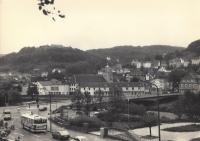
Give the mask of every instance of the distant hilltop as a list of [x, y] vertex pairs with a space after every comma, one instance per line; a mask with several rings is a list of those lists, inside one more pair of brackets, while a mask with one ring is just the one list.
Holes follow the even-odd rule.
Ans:
[[0, 54], [0, 57], [7, 55], [5, 54]]
[[142, 60], [146, 60], [144, 59], [150, 60], [155, 59], [155, 55], [164, 55], [171, 59], [178, 57], [189, 58], [195, 57], [200, 55], [200, 39], [189, 44], [188, 48], [179, 47], [175, 46], [162, 45], [140, 46], [118, 46], [111, 48], [99, 49], [95, 49], [84, 51], [75, 48], [62, 46], [63, 45], [44, 45], [37, 48], [35, 47], [26, 47], [22, 48], [19, 52], [15, 53], [11, 53], [0, 57], [0, 71], [7, 71], [12, 70], [22, 72], [29, 72], [34, 69], [37, 68], [43, 71], [51, 70], [53, 68], [62, 68], [66, 70], [66, 73], [80, 74], [81, 73], [95, 73], [101, 68], [106, 65], [106, 58], [111, 58], [111, 60], [122, 64], [123, 65], [130, 64], [133, 59]]

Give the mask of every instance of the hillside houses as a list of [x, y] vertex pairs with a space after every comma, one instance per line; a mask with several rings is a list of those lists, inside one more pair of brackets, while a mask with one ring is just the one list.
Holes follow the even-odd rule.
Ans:
[[[129, 65], [124, 65], [128, 68], [123, 67], [119, 62], [112, 66], [107, 65], [99, 70], [97, 74], [79, 74], [68, 76], [62, 76], [66, 79], [59, 79], [63, 81], [61, 81], [54, 79], [46, 79], [34, 81], [37, 85], [38, 90], [40, 95], [50, 95], [48, 94], [57, 95], [69, 95], [74, 93], [79, 90], [82, 93], [88, 93], [93, 96], [101, 91], [105, 96], [109, 96], [112, 92], [112, 87], [114, 86], [119, 88], [122, 92], [122, 94], [131, 96], [136, 97], [140, 95], [147, 95], [151, 93], [150, 88], [146, 86], [145, 82], [150, 82], [158, 86], [160, 90], [164, 92], [168, 92], [172, 91], [172, 82], [169, 82], [168, 76], [174, 69], [179, 68], [186, 71], [186, 68], [182, 68], [188, 66], [192, 61], [181, 59], [183, 58], [175, 58], [168, 61], [164, 60], [142, 61], [134, 60], [130, 63], [134, 66]], [[185, 76], [181, 81], [179, 87], [179, 92], [183, 93], [189, 90], [194, 92], [198, 92], [200, 88], [199, 83], [199, 76], [195, 75]], [[193, 64], [198, 64], [198, 58], [193, 59]], [[49, 75], [45, 71], [44, 76]]]
[[152, 67], [152, 63], [150, 61], [146, 61], [142, 62], [143, 61], [132, 60], [131, 65], [136, 67], [138, 69], [143, 67], [144, 68], [151, 68]]

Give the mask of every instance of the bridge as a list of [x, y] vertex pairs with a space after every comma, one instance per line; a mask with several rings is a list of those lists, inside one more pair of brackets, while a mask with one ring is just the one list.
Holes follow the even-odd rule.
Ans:
[[124, 94], [124, 98], [127, 100], [131, 100], [142, 99], [150, 99], [157, 98], [170, 97], [184, 95], [181, 93], [165, 93], [159, 94], [159, 97], [157, 93], [152, 93], [150, 94], [144, 94], [138, 95]]

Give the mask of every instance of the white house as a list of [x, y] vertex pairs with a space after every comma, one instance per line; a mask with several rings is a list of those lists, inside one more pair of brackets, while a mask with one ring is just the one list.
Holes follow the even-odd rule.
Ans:
[[191, 63], [192, 65], [196, 65], [200, 64], [200, 57], [196, 58], [191, 59]]
[[142, 63], [136, 60], [132, 60], [131, 65], [135, 66], [137, 68], [141, 68], [142, 64]]
[[62, 82], [55, 79], [50, 80], [52, 81], [39, 81], [34, 84], [36, 84], [38, 89], [39, 95], [50, 95], [48, 94], [57, 95], [68, 95], [70, 91], [70, 87], [69, 84], [63, 84]]
[[158, 78], [151, 80], [151, 83], [156, 85], [159, 89], [163, 90], [163, 91], [171, 89], [170, 88], [170, 84], [166, 79], [162, 78]]
[[106, 82], [95, 82], [97, 83], [93, 82], [94, 83], [87, 82], [89, 83], [81, 83], [79, 86], [80, 92], [83, 93], [87, 92], [92, 96], [93, 96], [100, 91], [103, 92], [104, 96], [107, 96], [109, 93], [110, 87], [109, 89], [109, 84]]
[[121, 82], [121, 83], [114, 84], [116, 85], [120, 88], [121, 88], [123, 94], [126, 99], [133, 98], [134, 98], [144, 97], [150, 94], [150, 91], [149, 86], [144, 83], [140, 82], [135, 82], [129, 83], [125, 82]]
[[151, 68], [151, 62], [143, 62], [142, 65], [144, 68]]
[[158, 70], [158, 72], [163, 72], [167, 73], [172, 72], [170, 70], [166, 70], [166, 68], [164, 67], [160, 67]]

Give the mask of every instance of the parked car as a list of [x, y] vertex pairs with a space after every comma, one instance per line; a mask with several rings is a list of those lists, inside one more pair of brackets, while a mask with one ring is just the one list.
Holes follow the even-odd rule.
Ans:
[[3, 114], [4, 121], [5, 120], [11, 120], [12, 117], [11, 114], [10, 110], [4, 109]]
[[47, 107], [41, 107], [40, 106], [39, 111], [46, 111], [47, 109]]
[[61, 131], [57, 131], [52, 133], [52, 137], [55, 139], [62, 140], [68, 140], [70, 137], [70, 135], [68, 131], [67, 130], [63, 130]]

